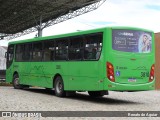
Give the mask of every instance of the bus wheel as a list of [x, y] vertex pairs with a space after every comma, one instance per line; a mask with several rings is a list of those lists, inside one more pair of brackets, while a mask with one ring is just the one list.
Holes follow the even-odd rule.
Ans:
[[54, 84], [55, 91], [55, 95], [59, 97], [63, 97], [66, 96], [66, 92], [64, 90], [64, 84], [62, 79], [59, 75], [58, 77], [56, 77]]
[[101, 97], [105, 95], [100, 91], [88, 91], [88, 94], [92, 97]]
[[22, 87], [19, 83], [19, 77], [16, 73], [13, 78], [13, 87], [16, 89], [21, 89]]

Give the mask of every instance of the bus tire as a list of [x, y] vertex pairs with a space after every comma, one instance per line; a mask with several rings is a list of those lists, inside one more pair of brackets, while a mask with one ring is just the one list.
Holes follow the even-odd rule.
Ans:
[[68, 97], [72, 97], [76, 96], [76, 91], [66, 91], [66, 96]]
[[21, 88], [27, 89], [31, 86], [28, 85], [21, 85]]
[[66, 96], [66, 92], [64, 90], [64, 84], [62, 79], [59, 75], [58, 77], [56, 77], [54, 84], [55, 91], [55, 95], [59, 97], [65, 97]]
[[99, 91], [88, 91], [88, 94], [92, 97], [100, 97], [104, 96], [103, 92]]
[[14, 89], [22, 89], [23, 88], [22, 85], [19, 84], [19, 78], [18, 74], [15, 74], [13, 78], [13, 85]]

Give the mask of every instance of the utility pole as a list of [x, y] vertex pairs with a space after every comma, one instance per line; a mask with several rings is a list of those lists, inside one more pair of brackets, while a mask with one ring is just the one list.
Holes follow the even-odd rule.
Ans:
[[40, 17], [40, 21], [38, 29], [37, 27], [38, 31], [38, 37], [42, 37], [42, 29], [43, 31], [42, 24], [42, 15]]

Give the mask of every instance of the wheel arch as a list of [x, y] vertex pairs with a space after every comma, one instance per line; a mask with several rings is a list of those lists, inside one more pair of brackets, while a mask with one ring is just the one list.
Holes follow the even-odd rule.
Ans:
[[60, 73], [56, 73], [53, 78], [53, 83], [52, 84], [53, 86], [52, 87], [54, 88], [54, 84], [57, 77], [59, 76], [63, 79]]
[[15, 70], [12, 77], [12, 81], [13, 83], [13, 79], [16, 74], [19, 76], [18, 72], [16, 71]]

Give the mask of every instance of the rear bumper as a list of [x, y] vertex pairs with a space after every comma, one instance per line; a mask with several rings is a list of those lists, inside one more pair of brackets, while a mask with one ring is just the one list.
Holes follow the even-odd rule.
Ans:
[[104, 85], [104, 89], [106, 90], [121, 91], [139, 91], [154, 90], [155, 88], [155, 80], [151, 82], [142, 84], [125, 84], [112, 82], [107, 79], [106, 78]]

